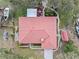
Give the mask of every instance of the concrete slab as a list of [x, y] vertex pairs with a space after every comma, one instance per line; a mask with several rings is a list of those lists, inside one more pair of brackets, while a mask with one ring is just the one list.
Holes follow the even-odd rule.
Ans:
[[51, 49], [44, 49], [44, 59], [53, 59], [53, 50]]

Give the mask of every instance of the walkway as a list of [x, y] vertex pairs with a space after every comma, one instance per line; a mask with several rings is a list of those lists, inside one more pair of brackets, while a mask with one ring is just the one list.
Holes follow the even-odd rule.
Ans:
[[44, 49], [44, 58], [47, 59], [53, 59], [53, 50], [51, 49]]

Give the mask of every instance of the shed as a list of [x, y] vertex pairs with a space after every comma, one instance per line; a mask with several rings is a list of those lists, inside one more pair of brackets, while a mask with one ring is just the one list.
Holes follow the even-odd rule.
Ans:
[[69, 33], [65, 30], [61, 31], [61, 33], [62, 41], [67, 42], [69, 41], [68, 34]]
[[27, 17], [37, 17], [37, 9], [33, 8], [29, 8], [28, 10], [27, 8]]

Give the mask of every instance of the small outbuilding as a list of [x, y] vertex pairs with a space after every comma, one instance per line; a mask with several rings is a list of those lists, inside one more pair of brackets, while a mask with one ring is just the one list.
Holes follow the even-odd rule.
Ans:
[[33, 8], [28, 8], [27, 11], [27, 17], [37, 17], [37, 9]]
[[62, 41], [67, 42], [69, 41], [68, 34], [69, 33], [65, 30], [62, 30], [61, 33]]

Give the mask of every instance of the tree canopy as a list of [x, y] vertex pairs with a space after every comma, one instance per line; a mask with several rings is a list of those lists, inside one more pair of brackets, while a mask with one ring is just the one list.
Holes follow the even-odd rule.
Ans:
[[74, 17], [78, 17], [79, 11], [79, 0], [48, 0], [48, 4], [47, 5], [52, 8], [56, 10], [59, 14], [60, 18], [60, 26], [64, 27], [65, 26], [69, 25], [69, 23], [71, 23], [74, 18]]

